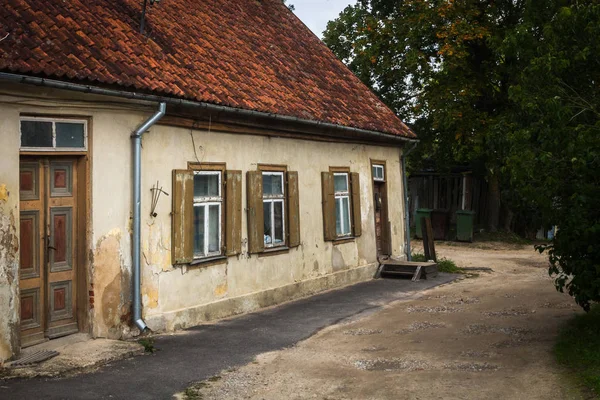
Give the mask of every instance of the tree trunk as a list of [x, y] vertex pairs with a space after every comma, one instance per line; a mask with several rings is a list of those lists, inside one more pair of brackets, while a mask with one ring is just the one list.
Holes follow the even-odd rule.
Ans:
[[498, 231], [500, 212], [501, 201], [500, 199], [499, 176], [495, 173], [489, 174], [489, 185], [488, 208], [488, 218], [487, 225], [488, 231], [493, 232]]

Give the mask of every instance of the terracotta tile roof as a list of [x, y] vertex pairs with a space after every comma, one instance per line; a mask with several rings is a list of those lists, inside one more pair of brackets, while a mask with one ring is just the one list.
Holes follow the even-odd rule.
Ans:
[[142, 0], [7, 0], [0, 9], [0, 38], [9, 35], [0, 45], [0, 71], [45, 77], [79, 83], [90, 83], [100, 86], [118, 86], [123, 90], [137, 91], [283, 115], [411, 137], [415, 136], [358, 78], [353, 75], [305, 25], [278, 0], [165, 0], [148, 8], [146, 37], [138, 32]]

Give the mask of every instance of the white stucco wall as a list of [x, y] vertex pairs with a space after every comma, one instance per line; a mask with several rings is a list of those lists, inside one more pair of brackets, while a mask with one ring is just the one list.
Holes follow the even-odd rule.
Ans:
[[0, 105], [0, 112], [0, 365], [18, 352], [19, 308], [18, 285], [19, 246], [18, 242], [19, 232], [19, 137], [18, 112], [14, 109]]
[[[190, 326], [209, 318], [246, 311], [281, 301], [297, 293], [310, 293], [370, 277], [361, 267], [374, 266], [376, 261], [373, 197], [370, 159], [385, 160], [393, 254], [402, 256], [404, 240], [400, 148], [263, 137], [156, 125], [143, 138], [142, 163], [142, 287], [143, 315], [151, 327], [159, 330]], [[79, 95], [46, 89], [26, 88], [40, 98], [33, 103], [17, 103], [18, 97], [0, 96], [12, 104], [4, 104], [0, 112], [0, 188], [5, 184], [11, 194], [4, 200], [0, 189], [0, 222], [15, 218], [8, 232], [18, 238], [18, 223], [19, 113], [90, 116], [91, 206], [89, 264], [89, 290], [94, 300], [89, 312], [92, 331], [95, 336], [118, 338], [128, 334], [131, 296], [131, 239], [131, 132], [154, 112], [154, 106], [114, 104], [115, 99]], [[244, 210], [242, 221], [243, 255], [228, 258], [227, 263], [209, 266], [175, 267], [171, 266], [171, 196], [161, 196], [156, 210], [157, 218], [150, 217], [151, 187], [157, 182], [170, 194], [172, 169], [186, 169], [188, 161], [197, 162], [190, 135], [194, 136], [197, 158], [202, 162], [226, 162], [227, 169], [242, 170], [243, 205], [246, 205], [246, 172], [257, 168], [258, 163], [287, 165], [289, 171], [298, 171], [301, 221], [301, 246], [286, 253], [265, 257], [246, 254], [247, 220]], [[362, 236], [351, 242], [336, 245], [324, 241], [321, 198], [321, 171], [328, 171], [330, 166], [345, 166], [361, 175]], [[18, 307], [14, 300], [18, 286], [17, 279], [6, 277], [17, 272], [18, 252], [0, 243], [0, 326], [0, 357], [14, 351], [8, 343], [13, 339]], [[219, 311], [210, 312], [202, 306], [215, 304]], [[312, 288], [298, 289], [301, 282], [311, 282]], [[265, 293], [269, 298], [256, 297], [256, 293]], [[238, 303], [225, 303], [231, 299], [239, 299]], [[273, 292], [277, 288], [286, 288], [279, 292]], [[14, 93], [22, 93], [20, 86]]]

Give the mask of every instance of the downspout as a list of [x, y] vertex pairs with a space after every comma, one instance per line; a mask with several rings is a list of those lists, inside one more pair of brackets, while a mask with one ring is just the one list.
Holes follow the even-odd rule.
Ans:
[[405, 249], [407, 260], [411, 262], [411, 249], [410, 226], [410, 215], [409, 202], [408, 185], [406, 173], [406, 158], [414, 149], [419, 142], [415, 142], [406, 152], [403, 150], [401, 158], [401, 163], [403, 182], [404, 197], [405, 219], [405, 238], [406, 245]]
[[141, 125], [132, 133], [131, 137], [133, 141], [133, 228], [132, 251], [133, 275], [133, 317], [135, 325], [139, 328], [140, 332], [144, 332], [147, 328], [141, 314], [141, 273], [140, 260], [141, 246], [140, 242], [141, 234], [141, 139], [143, 134], [165, 115], [166, 107], [166, 102], [161, 102], [156, 113]]

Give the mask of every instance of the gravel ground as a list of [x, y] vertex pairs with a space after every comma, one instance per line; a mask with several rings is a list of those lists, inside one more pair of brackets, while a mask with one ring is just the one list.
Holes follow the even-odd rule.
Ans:
[[357, 399], [581, 399], [580, 394], [566, 382], [554, 361], [551, 350], [558, 331], [564, 322], [581, 310], [565, 295], [557, 292], [547, 274], [547, 261], [530, 247], [488, 243], [484, 246], [436, 244], [438, 255], [455, 260], [460, 267], [483, 268], [478, 276], [429, 290], [416, 300], [395, 302], [374, 313], [360, 319], [326, 328], [292, 348], [260, 355], [251, 363], [236, 370], [226, 370], [212, 379], [195, 384], [176, 397], [194, 399], [251, 399], [255, 400], [304, 399], [336, 400]]

